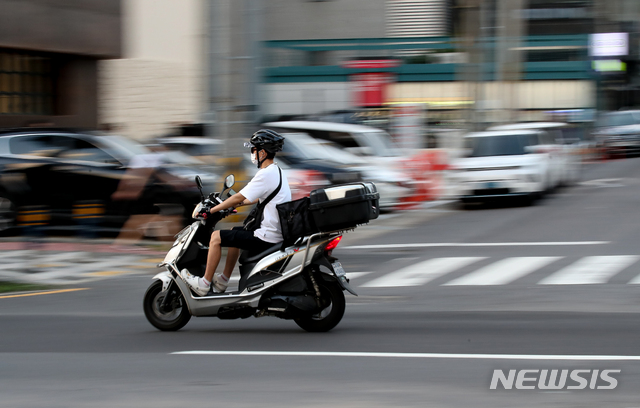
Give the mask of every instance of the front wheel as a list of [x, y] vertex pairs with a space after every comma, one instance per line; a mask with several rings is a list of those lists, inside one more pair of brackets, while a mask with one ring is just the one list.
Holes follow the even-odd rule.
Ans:
[[[149, 322], [155, 327], [163, 331], [177, 331], [186, 325], [191, 317], [183, 296], [179, 289], [173, 283], [167, 292], [162, 292], [162, 281], [156, 280], [150, 285], [145, 294], [143, 304], [144, 313]], [[169, 302], [163, 309], [162, 304], [165, 296], [170, 296]]]
[[303, 329], [309, 332], [326, 332], [334, 328], [341, 320], [344, 314], [346, 305], [344, 294], [342, 289], [337, 283], [319, 282], [320, 291], [324, 308], [318, 313], [307, 317], [295, 319], [296, 324]]

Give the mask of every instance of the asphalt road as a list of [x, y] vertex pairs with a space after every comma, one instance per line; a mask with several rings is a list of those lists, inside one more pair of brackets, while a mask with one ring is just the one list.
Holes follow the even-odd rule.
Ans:
[[[640, 236], [640, 158], [592, 164], [586, 167], [580, 184], [559, 190], [529, 208], [508, 204], [462, 210], [451, 204], [386, 218], [347, 236], [333, 254], [341, 259], [360, 297], [347, 296], [347, 311], [341, 324], [329, 334], [304, 333], [294, 323], [270, 318], [223, 321], [213, 318], [195, 318], [178, 333], [161, 333], [146, 322], [140, 305], [152, 271], [120, 275], [64, 287], [81, 290], [34, 296], [0, 298], [0, 407], [173, 407], [186, 404], [243, 407], [267, 406], [408, 407], [534, 407], [637, 407], [640, 378], [640, 287], [635, 281], [640, 274], [640, 260], [637, 243]], [[596, 389], [607, 384], [601, 379], [583, 389], [540, 390], [489, 389], [495, 370], [618, 370], [615, 390]]]

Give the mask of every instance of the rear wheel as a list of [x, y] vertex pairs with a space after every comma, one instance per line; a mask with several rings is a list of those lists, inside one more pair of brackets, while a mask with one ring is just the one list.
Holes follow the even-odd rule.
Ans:
[[303, 329], [309, 332], [326, 332], [334, 328], [341, 320], [344, 314], [346, 305], [344, 294], [342, 289], [337, 283], [323, 282], [318, 283], [320, 290], [324, 308], [319, 313], [303, 318], [295, 319], [296, 324]]
[[[191, 317], [183, 296], [179, 289], [172, 284], [167, 292], [162, 292], [162, 281], [156, 279], [147, 290], [144, 297], [143, 306], [145, 315], [150, 323], [155, 327], [163, 331], [174, 331], [178, 330], [186, 325]], [[161, 305], [166, 296], [170, 296], [169, 303], [163, 308]]]

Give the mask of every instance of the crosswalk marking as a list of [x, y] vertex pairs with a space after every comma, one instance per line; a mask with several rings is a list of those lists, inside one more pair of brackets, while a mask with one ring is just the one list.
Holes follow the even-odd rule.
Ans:
[[372, 272], [347, 272], [346, 275], [348, 279], [356, 279], [367, 275], [371, 273]]
[[637, 276], [627, 283], [630, 284], [640, 284], [640, 275]]
[[605, 283], [616, 274], [637, 261], [640, 257], [635, 255], [623, 255], [619, 256], [591, 256], [583, 258], [540, 281], [538, 284], [545, 285], [566, 285], [589, 284], [598, 284]]
[[446, 286], [477, 285], [502, 285], [507, 284], [549, 264], [563, 257], [516, 257], [504, 259], [479, 269], [471, 273], [458, 278], [444, 284]]
[[485, 258], [486, 257], [448, 257], [444, 258], [438, 258], [432, 259], [418, 263], [388, 274], [361, 285], [361, 287], [389, 287], [418, 286], [426, 283], [455, 270], [466, 266]]

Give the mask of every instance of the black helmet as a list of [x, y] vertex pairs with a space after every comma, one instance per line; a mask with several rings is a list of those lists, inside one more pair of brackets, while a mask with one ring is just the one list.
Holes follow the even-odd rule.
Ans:
[[251, 138], [250, 142], [243, 144], [247, 147], [255, 147], [258, 151], [263, 149], [270, 153], [275, 153], [281, 151], [283, 148], [285, 138], [276, 132], [268, 129], [261, 129], [254, 133]]

